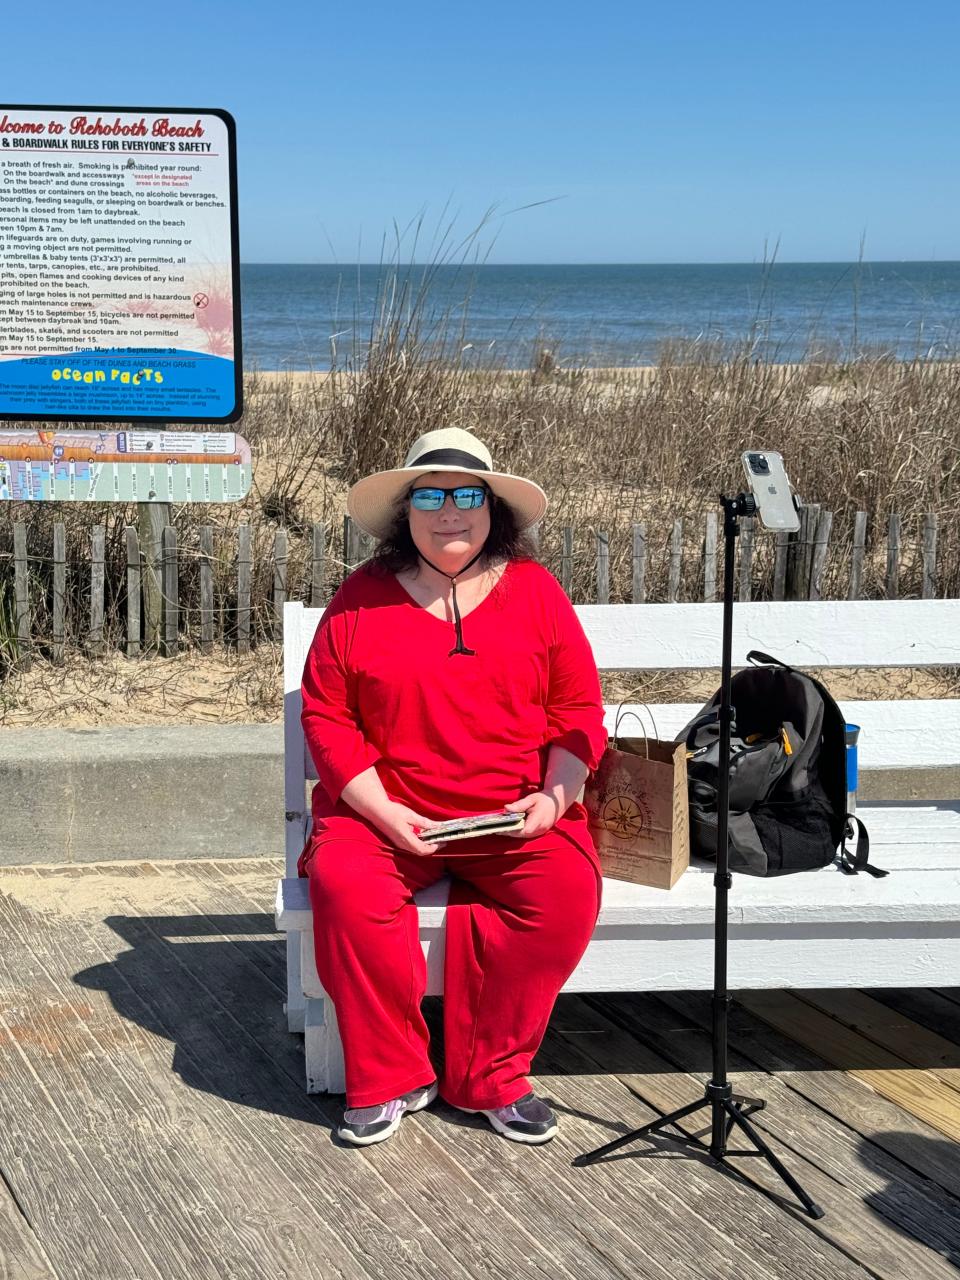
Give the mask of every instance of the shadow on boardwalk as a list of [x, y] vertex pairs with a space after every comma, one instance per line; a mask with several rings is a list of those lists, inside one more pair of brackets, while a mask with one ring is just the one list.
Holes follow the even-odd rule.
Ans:
[[[516, 1273], [559, 1280], [604, 1277], [818, 1280], [955, 1276], [960, 1252], [960, 1163], [950, 1134], [953, 1068], [923, 1035], [960, 1008], [950, 993], [867, 993], [871, 1037], [843, 1025], [844, 1008], [825, 1013], [823, 993], [781, 993], [782, 1001], [753, 1010], [748, 992], [733, 1010], [731, 1069], [736, 1086], [769, 1102], [755, 1122], [827, 1215], [816, 1224], [788, 1205], [755, 1160], [735, 1179], [668, 1143], [639, 1143], [588, 1169], [572, 1168], [574, 1157], [700, 1094], [710, 1066], [708, 993], [561, 996], [535, 1067], [535, 1086], [561, 1115], [559, 1137], [540, 1149], [504, 1142], [484, 1122], [439, 1104], [406, 1121], [390, 1142], [358, 1152], [332, 1138], [343, 1099], [305, 1093], [301, 1038], [287, 1033], [283, 1010], [285, 948], [268, 912], [278, 865], [265, 860], [241, 863], [177, 863], [0, 872], [0, 1079], [0, 1157], [7, 1199], [0, 1201], [0, 1253], [10, 1275], [43, 1278], [210, 1277], [434, 1277], [452, 1280]], [[885, 1010], [925, 1063], [876, 1059]], [[815, 1048], [800, 1006], [844, 1029], [845, 1062], [814, 1020]], [[440, 1000], [424, 1001], [439, 1067], [442, 1057]]]

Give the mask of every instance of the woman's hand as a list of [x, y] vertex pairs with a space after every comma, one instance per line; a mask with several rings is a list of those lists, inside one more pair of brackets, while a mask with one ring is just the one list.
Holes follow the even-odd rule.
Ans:
[[519, 831], [506, 833], [516, 838], [527, 838], [540, 835], [550, 830], [561, 815], [560, 800], [552, 793], [545, 791], [539, 791], [507, 804], [503, 807], [510, 812], [519, 812], [525, 815], [524, 827]]
[[393, 846], [402, 851], [422, 856], [435, 852], [443, 841], [425, 842], [417, 838], [417, 829], [428, 827], [436, 823], [405, 806], [391, 800], [384, 789], [375, 768], [371, 766], [348, 782], [341, 792], [341, 797], [347, 805], [375, 826]]
[[512, 834], [518, 838], [527, 838], [540, 835], [550, 830], [575, 800], [588, 774], [588, 768], [579, 758], [557, 744], [552, 744], [549, 751], [547, 765], [542, 789], [504, 806], [508, 811], [525, 813], [525, 822], [522, 831]]
[[369, 818], [393, 846], [402, 851], [421, 856], [435, 853], [439, 848], [443, 841], [425, 842], [418, 837], [417, 830], [434, 825], [434, 821], [419, 814], [406, 806], [390, 800]]

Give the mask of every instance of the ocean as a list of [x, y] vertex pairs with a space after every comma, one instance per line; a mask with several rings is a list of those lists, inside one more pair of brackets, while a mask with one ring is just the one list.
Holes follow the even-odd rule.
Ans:
[[244, 265], [241, 270], [244, 366], [269, 371], [319, 369], [361, 358], [388, 297], [404, 297], [422, 336], [443, 345], [448, 358], [461, 357], [468, 365], [530, 368], [545, 347], [563, 367], [652, 365], [672, 343], [693, 343], [711, 353], [747, 348], [754, 357], [778, 362], [885, 354], [899, 359], [955, 357], [960, 336], [960, 262], [891, 262], [875, 263], [672, 265], [554, 265], [404, 266], [395, 271], [377, 265]]

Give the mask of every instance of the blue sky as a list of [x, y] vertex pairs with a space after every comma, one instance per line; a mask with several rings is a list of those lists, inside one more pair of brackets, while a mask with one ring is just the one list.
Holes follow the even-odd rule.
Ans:
[[960, 259], [960, 169], [955, 156], [960, 84], [956, 71], [960, 6], [935, 0], [913, 8], [849, 0], [800, 4], [585, 2], [520, 0], [460, 6], [442, 3], [235, 2], [71, 5], [53, 0], [41, 8], [11, 3], [3, 14], [5, 102], [226, 107], [238, 123], [241, 253], [246, 262], [376, 261], [383, 236], [421, 216], [429, 230], [452, 222], [454, 236], [466, 235], [492, 207], [479, 240], [496, 262], [745, 262], [761, 258], [777, 244], [780, 261], [848, 261], [857, 256], [862, 235], [868, 260]]

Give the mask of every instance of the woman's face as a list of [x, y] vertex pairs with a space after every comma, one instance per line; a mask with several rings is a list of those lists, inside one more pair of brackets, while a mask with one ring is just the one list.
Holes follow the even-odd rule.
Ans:
[[[490, 533], [489, 493], [482, 507], [462, 511], [454, 505], [452, 495], [447, 494], [442, 508], [435, 511], [421, 511], [408, 502], [409, 527], [414, 544], [424, 557], [451, 573], [464, 565], [480, 551]], [[484, 483], [481, 479], [462, 472], [430, 472], [420, 476], [414, 481], [412, 489], [433, 487], [452, 488]]]

